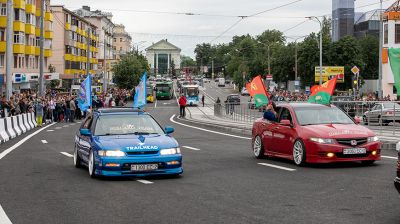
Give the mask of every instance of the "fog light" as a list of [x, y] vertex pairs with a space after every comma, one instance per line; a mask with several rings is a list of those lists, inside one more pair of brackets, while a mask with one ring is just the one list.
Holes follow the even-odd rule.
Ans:
[[178, 161], [170, 161], [172, 162], [167, 162], [167, 165], [177, 165], [181, 163]]
[[373, 151], [370, 153], [374, 156], [376, 156], [377, 155], [377, 151]]
[[121, 164], [113, 163], [108, 163], [104, 165], [107, 167], [119, 167], [120, 165]]
[[334, 157], [335, 154], [333, 153], [327, 153], [327, 157], [331, 158]]

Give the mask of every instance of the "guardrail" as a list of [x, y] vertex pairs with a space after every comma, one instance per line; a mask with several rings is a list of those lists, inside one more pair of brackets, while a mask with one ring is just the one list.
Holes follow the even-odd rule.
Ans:
[[0, 144], [1, 144], [26, 132], [36, 127], [37, 125], [34, 113], [32, 112], [30, 113], [22, 114], [15, 116], [10, 117], [0, 118]]

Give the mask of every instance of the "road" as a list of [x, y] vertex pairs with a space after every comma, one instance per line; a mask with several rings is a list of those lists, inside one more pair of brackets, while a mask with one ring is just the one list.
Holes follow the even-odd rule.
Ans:
[[[399, 197], [393, 186], [396, 161], [394, 151], [384, 151], [385, 158], [374, 166], [366, 167], [356, 163], [299, 167], [294, 166], [292, 162], [278, 159], [260, 160], [253, 158], [251, 150], [249, 136], [217, 132], [211, 128], [199, 130], [194, 124], [171, 117], [178, 112], [176, 100], [166, 100], [149, 106], [148, 110], [163, 125], [173, 125], [176, 129], [174, 136], [181, 145], [184, 158], [184, 173], [182, 177], [172, 179], [159, 177], [146, 179], [126, 178], [90, 178], [86, 169], [76, 169], [70, 156], [73, 152], [74, 134], [79, 128], [79, 123], [68, 124], [60, 123], [48, 127], [24, 142], [0, 159], [0, 223], [2, 223], [1, 206], [12, 223], [189, 223], [391, 223], [400, 223], [400, 216], [398, 210], [400, 203]], [[1, 153], [18, 143], [25, 135], [10, 141], [0, 147]]]

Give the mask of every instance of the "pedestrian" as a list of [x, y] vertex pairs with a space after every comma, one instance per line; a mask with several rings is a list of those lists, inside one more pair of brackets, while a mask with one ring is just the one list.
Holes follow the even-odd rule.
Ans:
[[218, 104], [222, 103], [221, 102], [219, 97], [217, 97], [217, 99], [215, 103]]
[[263, 118], [265, 119], [273, 122], [277, 122], [277, 119], [276, 104], [273, 102], [269, 104], [268, 105], [265, 112], [264, 111]]
[[203, 107], [204, 107], [205, 101], [205, 95], [203, 94], [201, 99]]
[[70, 122], [74, 122], [76, 108], [75, 101], [73, 98], [70, 100]]
[[39, 98], [35, 105], [35, 107], [34, 107], [36, 112], [37, 126], [40, 127], [42, 126], [44, 112], [44, 108], [42, 103], [40, 99]]
[[187, 102], [186, 98], [183, 93], [182, 95], [181, 93], [181, 97], [179, 99], [180, 113], [180, 117], [185, 117], [185, 109]]
[[70, 105], [70, 99], [68, 96], [67, 98], [64, 105], [65, 105], [65, 122], [69, 122], [71, 114]]

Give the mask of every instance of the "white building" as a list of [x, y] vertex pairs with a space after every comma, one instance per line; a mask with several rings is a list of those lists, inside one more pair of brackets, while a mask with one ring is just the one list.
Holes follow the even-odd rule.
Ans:
[[[388, 48], [400, 48], [400, 0], [398, 0], [390, 7], [386, 10], [384, 18], [383, 29], [383, 50], [382, 81], [382, 86], [383, 96], [390, 96], [392, 100], [398, 98], [394, 92], [394, 76], [390, 64], [390, 60], [388, 57]], [[396, 91], [400, 92], [400, 89]]]
[[[150, 69], [150, 74], [171, 74], [174, 68], [177, 74], [180, 67], [181, 60], [180, 57], [181, 49], [170, 43], [167, 39], [163, 39], [156, 43], [145, 49], [146, 51], [146, 57], [148, 61]], [[173, 62], [175, 66], [171, 70], [171, 63]]]

